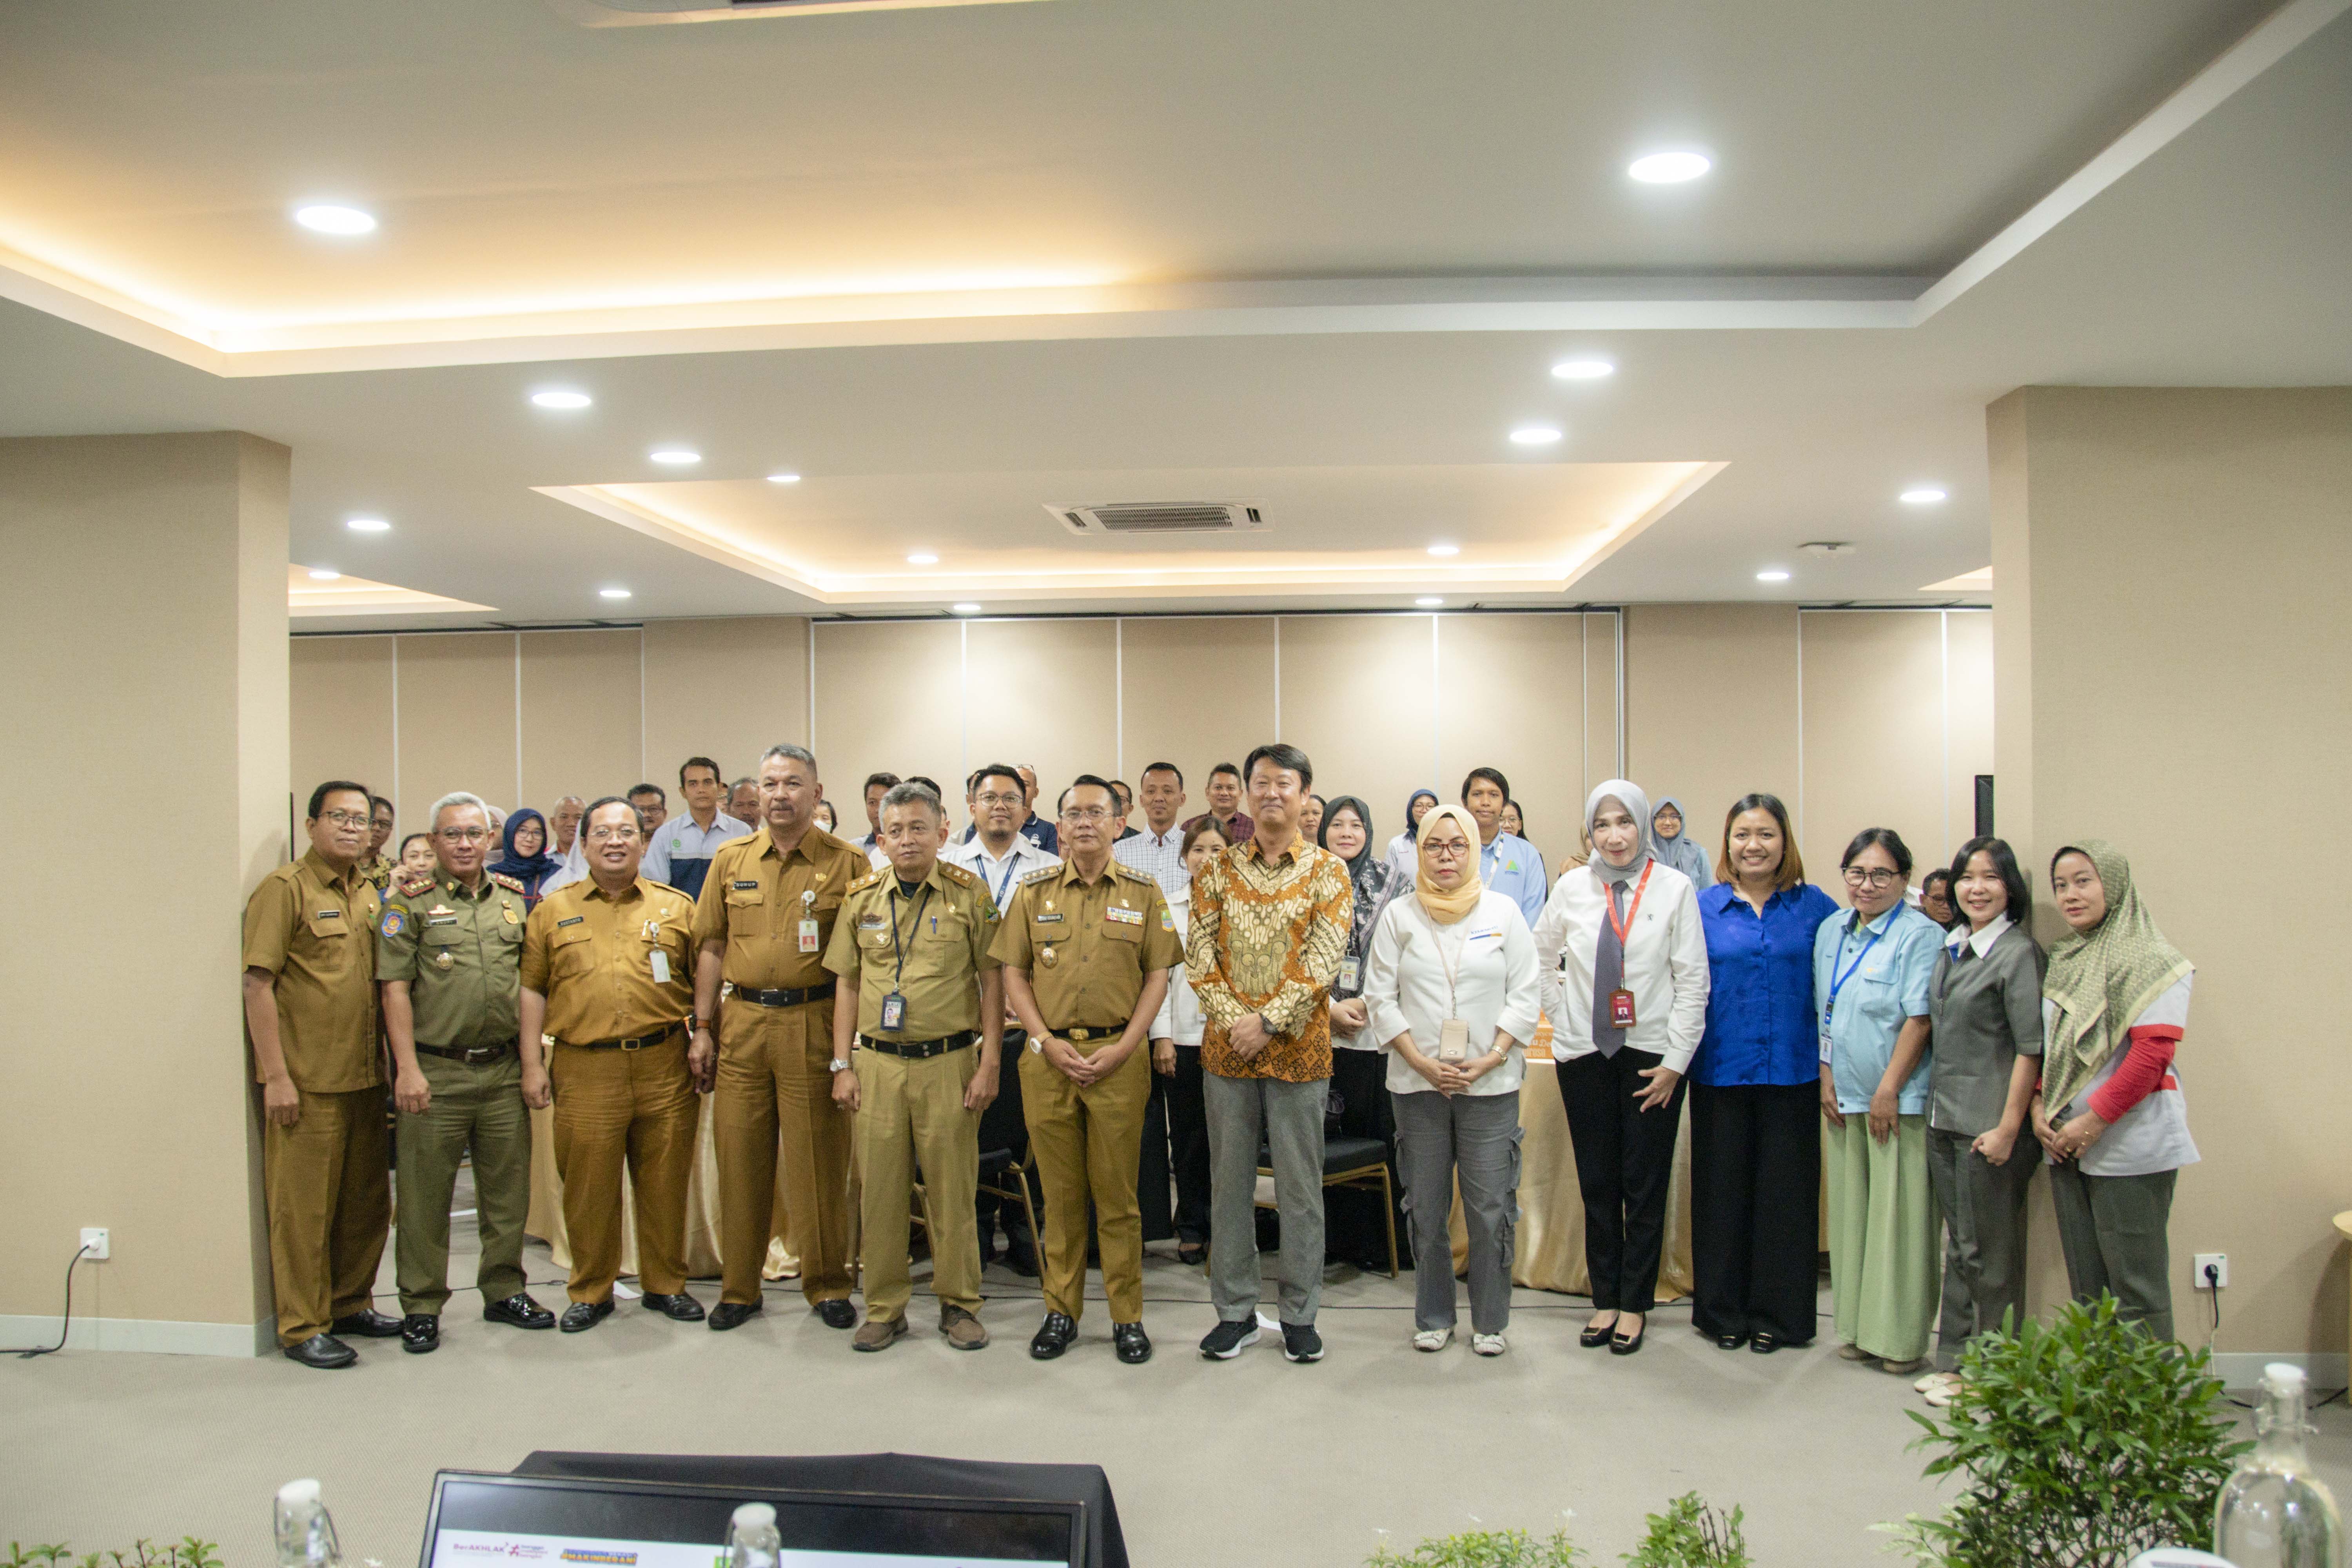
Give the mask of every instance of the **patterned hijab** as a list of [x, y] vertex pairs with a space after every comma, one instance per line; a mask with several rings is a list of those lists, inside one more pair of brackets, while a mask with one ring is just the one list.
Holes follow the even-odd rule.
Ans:
[[[1318, 846], [1329, 850], [1328, 837], [1333, 821], [1343, 809], [1354, 812], [1363, 827], [1366, 840], [1356, 855], [1344, 860], [1352, 890], [1352, 917], [1348, 952], [1360, 960], [1367, 954], [1373, 927], [1403, 879], [1375, 852], [1370, 807], [1360, 797], [1343, 795], [1328, 802], [1318, 833]], [[1360, 987], [1346, 995], [1360, 994]]]
[[2085, 839], [2061, 848], [2052, 859], [2077, 852], [2090, 859], [2104, 887], [2108, 910], [2099, 925], [2087, 932], [2071, 932], [2052, 944], [2043, 995], [2055, 1008], [2043, 1055], [2044, 1103], [2063, 1108], [2126, 1041], [2128, 1027], [2158, 996], [2193, 971], [2190, 963], [2163, 937], [2138, 898], [2126, 858], [2105, 840]]

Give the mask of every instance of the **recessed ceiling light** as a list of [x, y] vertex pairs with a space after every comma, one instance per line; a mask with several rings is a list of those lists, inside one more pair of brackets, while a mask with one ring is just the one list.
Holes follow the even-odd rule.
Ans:
[[341, 237], [357, 236], [373, 232], [379, 225], [371, 214], [354, 207], [334, 204], [310, 204], [296, 208], [292, 216], [298, 224], [315, 232]]
[[1445, 601], [1442, 596], [1420, 596], [1415, 599], [1415, 605], [1425, 608], [1442, 606]]
[[668, 466], [688, 466], [699, 463], [702, 459], [699, 453], [690, 449], [681, 448], [664, 448], [655, 450], [649, 454], [650, 460]]
[[309, 571], [309, 576], [313, 580], [324, 582], [337, 580], [342, 575], [340, 572], [330, 568], [313, 568]]
[[1627, 174], [1637, 182], [1652, 184], [1683, 183], [1701, 177], [1710, 171], [1713, 163], [1706, 155], [1696, 152], [1683, 151], [1652, 153], [1636, 159], [1628, 166]]
[[914, 552], [907, 557], [908, 563], [920, 566], [937, 565], [939, 559], [937, 554], [929, 552]]
[[533, 393], [530, 400], [539, 407], [553, 410], [575, 410], [589, 407], [593, 400], [587, 395], [574, 390], [551, 389]]
[[1562, 431], [1557, 427], [1543, 426], [1527, 426], [1513, 429], [1508, 436], [1512, 443], [1523, 446], [1545, 446], [1559, 442], [1562, 437]]
[[982, 607], [980, 604], [965, 602], [954, 604], [950, 607], [953, 613], [960, 616], [971, 616], [980, 614]]
[[767, 476], [768, 482], [782, 485], [800, 483], [802, 476], [795, 472], [781, 471]]
[[1756, 575], [1756, 581], [1767, 583], [1782, 583], [1790, 580], [1790, 574], [1784, 570], [1775, 570], [1759, 571]]
[[1427, 552], [1431, 556], [1448, 557], [1459, 554], [1459, 546], [1448, 543], [1440, 543], [1428, 546]]
[[1562, 361], [1552, 367], [1551, 374], [1555, 378], [1566, 381], [1581, 381], [1603, 379], [1614, 374], [1614, 363], [1603, 358], [1583, 357]]
[[1911, 505], [1928, 505], [1942, 502], [1948, 499], [1948, 491], [1942, 488], [1930, 485], [1922, 485], [1905, 489], [1899, 497], [1900, 501]]
[[354, 517], [348, 520], [346, 525], [349, 530], [362, 532], [381, 532], [389, 531], [391, 526], [387, 520], [372, 517]]
[[625, 588], [616, 587], [607, 587], [600, 590], [601, 596], [609, 600], [625, 600], [632, 596], [631, 591]]

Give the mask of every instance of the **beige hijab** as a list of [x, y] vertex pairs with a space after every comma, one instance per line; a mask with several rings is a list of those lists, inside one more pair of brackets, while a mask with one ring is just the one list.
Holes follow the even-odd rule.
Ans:
[[1424, 910], [1439, 924], [1454, 924], [1475, 910], [1485, 889], [1477, 858], [1480, 833], [1475, 820], [1460, 805], [1440, 804], [1425, 814], [1418, 832], [1417, 844], [1425, 845], [1433, 826], [1443, 819], [1450, 819], [1460, 828], [1471, 847], [1465, 880], [1450, 893], [1438, 890], [1433, 885], [1425, 854], [1420, 862], [1420, 869], [1415, 880], [1415, 896]]

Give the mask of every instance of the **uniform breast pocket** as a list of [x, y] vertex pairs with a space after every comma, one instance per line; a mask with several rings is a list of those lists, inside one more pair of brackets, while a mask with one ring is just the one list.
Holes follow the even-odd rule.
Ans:
[[305, 925], [312, 937], [326, 941], [331, 941], [348, 936], [352, 929], [351, 923], [340, 910], [315, 911], [305, 917]]
[[454, 925], [428, 926], [418, 934], [420, 946], [429, 949], [458, 946], [462, 934], [460, 929]]
[[509, 946], [519, 946], [523, 940], [524, 929], [522, 925], [502, 921], [497, 926], [498, 940]]
[[1132, 945], [1140, 943], [1143, 933], [1143, 926], [1139, 919], [1132, 923], [1112, 919], [1105, 921], [1103, 935], [1109, 941]]
[[756, 937], [768, 935], [770, 929], [769, 910], [763, 893], [755, 889], [729, 890], [726, 900], [726, 918], [730, 936]]
[[551, 945], [551, 967], [556, 975], [565, 978], [579, 978], [590, 973], [593, 967], [593, 943], [585, 928], [574, 928], [557, 932]]

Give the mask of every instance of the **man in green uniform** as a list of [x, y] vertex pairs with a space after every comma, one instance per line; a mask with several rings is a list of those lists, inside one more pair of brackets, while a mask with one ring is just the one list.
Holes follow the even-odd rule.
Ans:
[[991, 954], [1003, 964], [1005, 991], [1030, 1042], [1019, 1066], [1024, 1112], [1046, 1195], [1043, 1281], [1046, 1313], [1029, 1348], [1036, 1360], [1059, 1357], [1072, 1342], [1083, 1308], [1089, 1204], [1095, 1213], [1116, 1353], [1125, 1363], [1146, 1362], [1152, 1349], [1141, 1324], [1142, 1222], [1136, 1181], [1151, 1076], [1146, 1041], [1173, 967], [1183, 956], [1164, 897], [1154, 879], [1110, 858], [1119, 803], [1108, 781], [1087, 773], [1066, 794], [1058, 829], [1065, 861], [1024, 879], [1006, 910]]
[[520, 963], [527, 908], [520, 883], [483, 869], [489, 840], [488, 808], [477, 795], [457, 792], [436, 802], [429, 819], [438, 876], [396, 885], [378, 921], [377, 968], [394, 1068], [397, 1119], [396, 1267], [403, 1308], [402, 1348], [420, 1354], [438, 1348], [438, 1316], [448, 1299], [447, 1268], [451, 1203], [460, 1161], [471, 1152], [481, 1248], [478, 1275], [486, 1321], [534, 1330], [553, 1328], [555, 1317], [526, 1293], [521, 1257], [530, 1192], [530, 1121], [522, 1095], [518, 1035]]
[[924, 1182], [941, 1332], [960, 1351], [982, 1348], [989, 1337], [977, 1317], [981, 1277], [975, 1210], [980, 1112], [996, 1097], [1003, 1014], [999, 964], [990, 952], [998, 914], [978, 876], [938, 858], [946, 820], [938, 794], [908, 782], [892, 787], [881, 802], [880, 839], [891, 864], [854, 882], [839, 913], [824, 963], [857, 998], [835, 1009], [832, 1093], [836, 1104], [862, 1110], [862, 1259], [867, 1318], [852, 1340], [857, 1351], [879, 1352], [908, 1332], [909, 1197], [919, 1165]]
[[391, 1215], [389, 1165], [376, 1028], [373, 940], [380, 903], [356, 868], [369, 832], [371, 802], [364, 785], [338, 780], [315, 788], [308, 805], [309, 851], [260, 880], [245, 910], [242, 946], [245, 1016], [262, 1096], [264, 1176], [279, 1342], [287, 1357], [320, 1370], [349, 1366], [357, 1354], [337, 1336], [396, 1337], [399, 1321], [372, 1310], [373, 1289]]
[[374, 888], [380, 897], [387, 891], [398, 868], [396, 860], [390, 856], [388, 849], [395, 824], [395, 811], [392, 802], [383, 796], [371, 796], [371, 826], [366, 847], [357, 867], [358, 874]]

